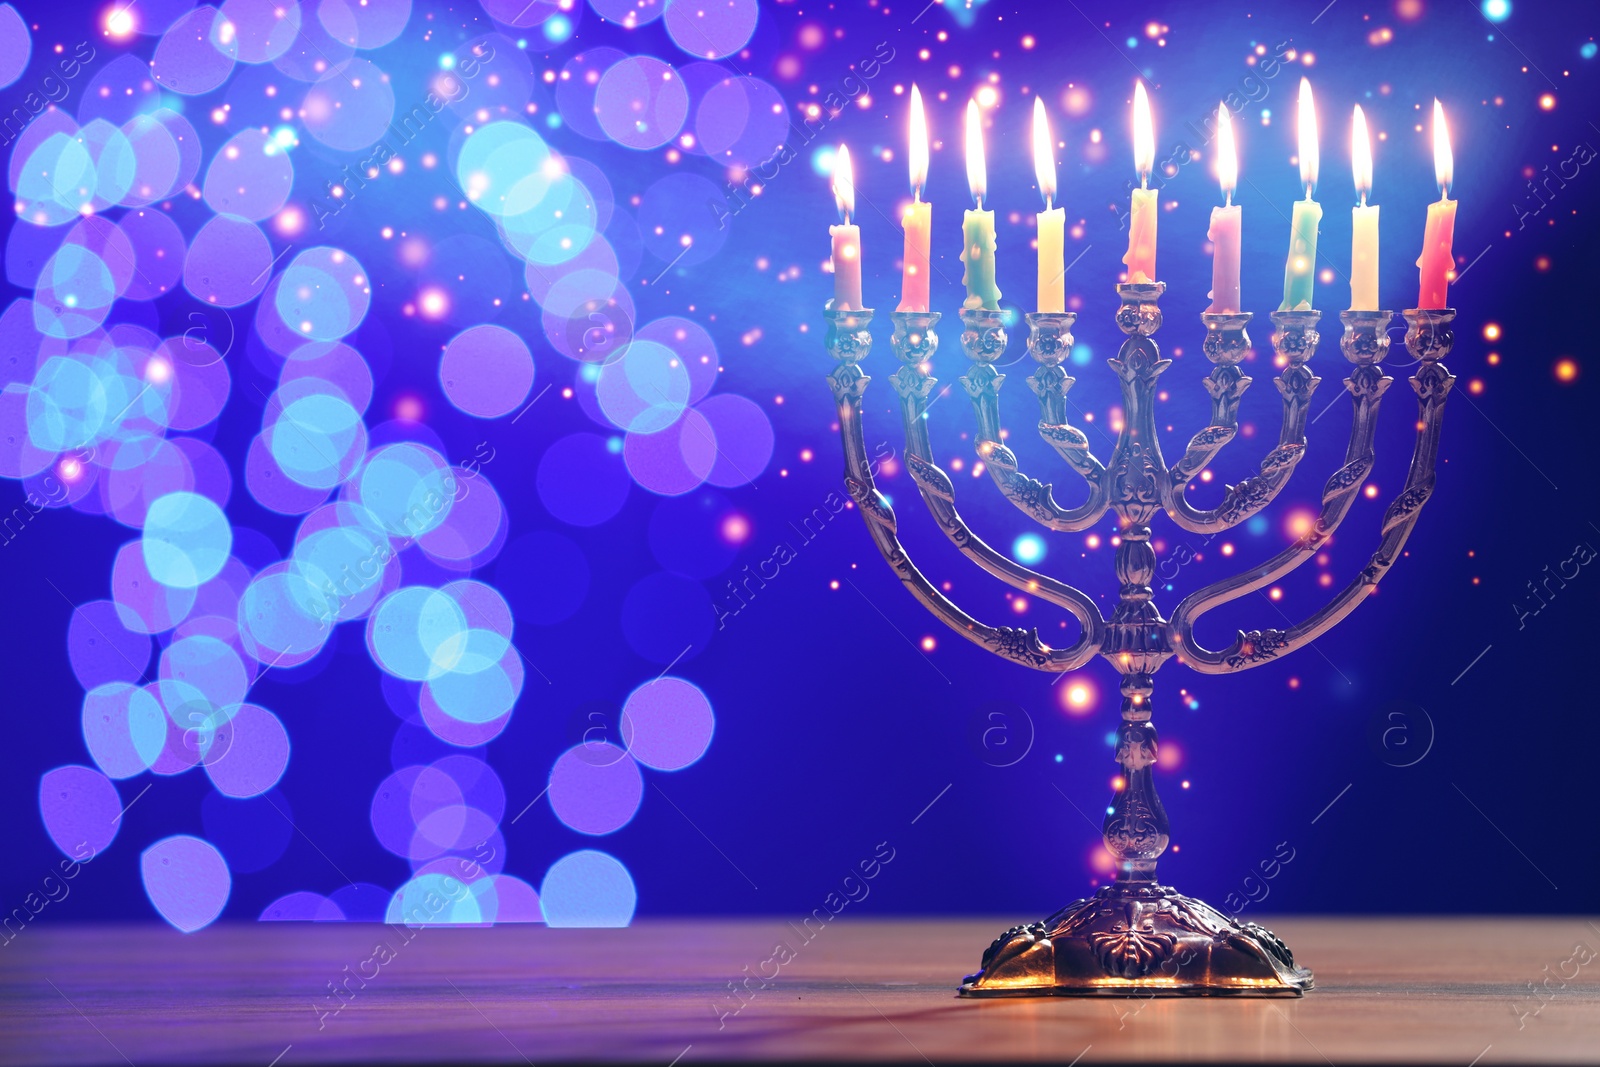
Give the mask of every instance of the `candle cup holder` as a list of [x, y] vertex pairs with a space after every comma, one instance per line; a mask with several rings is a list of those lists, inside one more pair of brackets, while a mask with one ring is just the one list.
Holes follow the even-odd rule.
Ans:
[[1120, 532], [1114, 563], [1120, 597], [1107, 618], [1084, 592], [997, 553], [969, 529], [956, 510], [953, 482], [931, 457], [926, 420], [936, 342], [937, 313], [896, 313], [892, 345], [901, 365], [894, 377], [905, 426], [907, 467], [929, 512], [962, 554], [1015, 589], [1074, 616], [1082, 632], [1067, 648], [1047, 646], [1034, 629], [990, 625], [966, 613], [918, 570], [897, 538], [896, 515], [874, 485], [860, 425], [871, 312], [828, 312], [827, 348], [838, 362], [830, 376], [846, 457], [846, 484], [879, 551], [912, 595], [956, 634], [1011, 662], [1054, 674], [1077, 670], [1098, 654], [1121, 675], [1121, 722], [1115, 738], [1119, 780], [1102, 827], [1104, 845], [1117, 864], [1117, 880], [1039, 922], [1011, 928], [993, 942], [958, 991], [969, 998], [1062, 995], [1302, 995], [1314, 981], [1277, 936], [1158, 883], [1155, 864], [1169, 842], [1168, 820], [1152, 775], [1159, 754], [1152, 699], [1154, 673], [1173, 656], [1201, 674], [1227, 674], [1272, 662], [1318, 639], [1364, 601], [1397, 559], [1433, 488], [1442, 412], [1454, 378], [1441, 362], [1451, 348], [1453, 309], [1408, 309], [1406, 346], [1421, 365], [1411, 380], [1419, 399], [1418, 431], [1408, 481], [1383, 517], [1379, 548], [1349, 584], [1306, 619], [1288, 628], [1245, 631], [1220, 651], [1202, 646], [1193, 625], [1205, 612], [1274, 584], [1320, 551], [1345, 517], [1371, 471], [1378, 404], [1391, 383], [1379, 364], [1387, 353], [1390, 312], [1342, 312], [1341, 349], [1351, 362], [1352, 424], [1344, 462], [1324, 484], [1321, 513], [1308, 531], [1268, 561], [1191, 593], [1164, 619], [1152, 599], [1156, 562], [1148, 522], [1161, 511], [1186, 531], [1214, 534], [1231, 528], [1271, 503], [1304, 453], [1307, 408], [1318, 380], [1307, 367], [1319, 340], [1315, 310], [1272, 313], [1282, 411], [1280, 438], [1256, 474], [1227, 489], [1218, 507], [1198, 510], [1183, 497], [1188, 482], [1236, 435], [1239, 400], [1251, 381], [1239, 368], [1250, 349], [1247, 313], [1203, 314], [1212, 423], [1192, 437], [1181, 461], [1169, 467], [1162, 458], [1156, 420], [1157, 379], [1170, 367], [1155, 343], [1163, 283], [1119, 284], [1115, 319], [1126, 340], [1109, 364], [1119, 380], [1126, 417], [1109, 461], [1102, 465], [1064, 411], [1073, 379], [1064, 369], [1077, 316], [1066, 313], [1029, 314], [1028, 349], [1039, 367], [1028, 380], [1040, 403], [1040, 435], [1089, 485], [1086, 501], [1072, 510], [1056, 505], [1051, 486], [1025, 475], [1001, 437], [998, 394], [1005, 377], [995, 367], [1007, 343], [1001, 312], [964, 309], [961, 346], [970, 363], [961, 381], [976, 409], [978, 454], [1005, 497], [1050, 530], [1079, 533], [1114, 513]]

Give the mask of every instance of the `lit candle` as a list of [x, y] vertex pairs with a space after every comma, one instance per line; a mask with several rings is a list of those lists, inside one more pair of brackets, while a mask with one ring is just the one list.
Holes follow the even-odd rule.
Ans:
[[1441, 309], [1447, 307], [1447, 290], [1449, 278], [1454, 268], [1452, 249], [1453, 233], [1457, 204], [1448, 197], [1453, 176], [1453, 155], [1442, 105], [1435, 99], [1432, 123], [1436, 179], [1441, 191], [1441, 200], [1428, 206], [1422, 254], [1417, 263], [1422, 272], [1418, 307], [1424, 309]]
[[963, 223], [964, 247], [961, 259], [965, 265], [964, 280], [967, 292], [964, 308], [998, 310], [1000, 294], [995, 278], [995, 235], [993, 210], [983, 210], [983, 200], [986, 190], [986, 170], [980, 113], [975, 101], [969, 101], [966, 117], [966, 161], [969, 183], [977, 208], [965, 211]]
[[1154, 141], [1153, 124], [1146, 91], [1141, 81], [1136, 83], [1134, 102], [1134, 142], [1136, 167], [1140, 178], [1140, 188], [1132, 192], [1128, 250], [1123, 259], [1127, 267], [1128, 283], [1147, 283], [1155, 280], [1155, 267], [1157, 224], [1157, 192], [1148, 188], [1148, 180], [1154, 164]]
[[1306, 191], [1305, 199], [1294, 203], [1291, 232], [1291, 241], [1285, 269], [1284, 298], [1279, 310], [1310, 310], [1312, 305], [1318, 230], [1323, 208], [1311, 198], [1317, 181], [1318, 160], [1318, 140], [1315, 113], [1311, 88], [1307, 79], [1302, 77], [1299, 90], [1298, 113], [1299, 164], [1302, 185]]
[[927, 130], [922, 100], [918, 87], [913, 83], [910, 95], [909, 158], [910, 181], [914, 199], [902, 215], [905, 240], [901, 303], [897, 311], [928, 312], [930, 305], [929, 291], [931, 268], [931, 204], [923, 202], [921, 196], [928, 170], [928, 151]]
[[834, 298], [831, 306], [835, 310], [861, 310], [863, 306], [861, 291], [860, 238], [859, 227], [851, 223], [851, 217], [854, 212], [854, 190], [853, 173], [847, 146], [840, 145], [833, 166], [833, 192], [843, 221], [841, 225], [830, 226], [834, 275]]
[[1380, 309], [1378, 294], [1379, 230], [1379, 207], [1366, 203], [1371, 192], [1373, 173], [1371, 147], [1367, 125], [1361, 106], [1354, 107], [1352, 137], [1352, 161], [1355, 187], [1360, 201], [1353, 211], [1350, 311], [1375, 311]]
[[1224, 205], [1212, 209], [1208, 237], [1214, 246], [1212, 302], [1206, 311], [1213, 313], [1235, 314], [1241, 311], [1240, 288], [1242, 220], [1242, 207], [1233, 204], [1231, 199], [1236, 187], [1238, 167], [1229, 108], [1223, 103], [1218, 110], [1218, 139], [1217, 174], [1225, 199]]
[[1046, 209], [1037, 214], [1038, 272], [1037, 311], [1059, 314], [1065, 311], [1064, 254], [1065, 210], [1052, 204], [1056, 189], [1056, 168], [1047, 118], [1042, 98], [1035, 97], [1033, 120], [1033, 151], [1036, 176]]

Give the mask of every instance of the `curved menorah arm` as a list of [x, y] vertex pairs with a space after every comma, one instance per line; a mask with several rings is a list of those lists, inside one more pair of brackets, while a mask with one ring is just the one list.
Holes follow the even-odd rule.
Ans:
[[1272, 313], [1275, 351], [1286, 363], [1275, 382], [1284, 400], [1279, 444], [1262, 460], [1257, 474], [1227, 488], [1223, 499], [1214, 509], [1196, 510], [1185, 498], [1187, 484], [1235, 434], [1238, 399], [1250, 381], [1236, 370], [1250, 343], [1243, 327], [1249, 315], [1202, 315], [1207, 327], [1206, 354], [1217, 365], [1205, 383], [1213, 398], [1213, 424], [1192, 439], [1184, 457], [1168, 473], [1161, 485], [1162, 507], [1177, 525], [1191, 533], [1212, 534], [1227, 531], [1269, 505], [1287, 483], [1306, 450], [1305, 427], [1310, 398], [1320, 380], [1305, 366], [1318, 342], [1319, 311], [1280, 311]]
[[1359, 575], [1322, 608], [1287, 630], [1268, 629], [1241, 633], [1228, 648], [1216, 652], [1202, 647], [1193, 636], [1193, 622], [1211, 608], [1263, 587], [1292, 570], [1319, 549], [1343, 517], [1372, 464], [1372, 434], [1378, 402], [1391, 379], [1383, 377], [1375, 362], [1388, 346], [1384, 329], [1389, 313], [1346, 312], [1346, 352], [1358, 365], [1349, 382], [1356, 410], [1346, 464], [1328, 481], [1322, 514], [1312, 532], [1272, 560], [1248, 573], [1199, 590], [1181, 603], [1167, 624], [1168, 640], [1185, 663], [1201, 673], [1227, 673], [1259, 665], [1312, 642], [1352, 612], [1370, 594], [1397, 559], [1433, 488], [1443, 409], [1455, 377], [1440, 362], [1451, 350], [1454, 309], [1414, 309], [1403, 312], [1408, 321], [1407, 348], [1421, 365], [1410, 381], [1420, 400], [1417, 436], [1405, 487], [1385, 513], [1381, 529], [1381, 543]]
[[[973, 403], [978, 425], [975, 446], [993, 481], [1014, 505], [1047, 528], [1061, 532], [1078, 532], [1092, 527], [1104, 514], [1109, 504], [1109, 487], [1102, 464], [1089, 452], [1087, 437], [1067, 422], [1061, 402], [1073, 380], [1063, 374], [1052, 386], [1055, 400], [1031, 378], [1041, 400], [1040, 434], [1090, 483], [1089, 497], [1075, 509], [1063, 509], [1054, 499], [1052, 486], [1020, 472], [1015, 454], [1001, 440], [998, 393], [1006, 376], [993, 367], [1006, 348], [1007, 337], [1001, 311], [968, 308], [961, 312], [963, 322], [962, 347], [973, 365], [960, 380]], [[1055, 363], [1059, 364], [1071, 344], [1070, 332], [1056, 342]], [[1038, 359], [1042, 350], [1030, 335], [1029, 349]], [[1029, 315], [1030, 323], [1039, 316]]]
[[862, 514], [872, 540], [887, 563], [917, 600], [956, 633], [1004, 658], [1041, 671], [1059, 673], [1077, 669], [1096, 654], [1100, 630], [1098, 612], [1094, 613], [1095, 626], [1086, 623], [1083, 637], [1070, 649], [1054, 649], [1040, 641], [1037, 630], [983, 624], [969, 615], [947, 598], [918, 570], [898, 540], [895, 514], [876, 488], [863, 434], [861, 400], [869, 378], [858, 365], [871, 349], [871, 311], [829, 311], [825, 312], [829, 323], [826, 345], [837, 364], [828, 377], [837, 407], [846, 464], [846, 486]]
[[1211, 461], [1237, 434], [1237, 411], [1243, 393], [1254, 381], [1238, 368], [1250, 351], [1251, 343], [1246, 327], [1253, 317], [1251, 313], [1207, 313], [1201, 316], [1206, 329], [1203, 352], [1214, 366], [1203, 384], [1212, 400], [1211, 423], [1192, 437], [1179, 461], [1170, 468], [1171, 481], [1180, 494], [1185, 485], [1207, 467]]
[[1079, 622], [1083, 632], [1079, 643], [1064, 651], [1073, 656], [1083, 654], [1086, 661], [1100, 645], [1103, 620], [1091, 599], [1080, 590], [1024, 566], [998, 552], [971, 531], [954, 506], [954, 486], [946, 473], [933, 461], [926, 420], [928, 400], [938, 381], [931, 376], [931, 366], [939, 344], [935, 327], [941, 316], [935, 312], [895, 312], [892, 345], [902, 365], [891, 380], [901, 401], [906, 441], [907, 466], [932, 517], [960, 551], [986, 572], [1027, 593], [1069, 611]]

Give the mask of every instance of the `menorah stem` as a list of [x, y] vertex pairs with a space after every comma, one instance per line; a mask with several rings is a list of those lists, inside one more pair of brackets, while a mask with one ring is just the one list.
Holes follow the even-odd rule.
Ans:
[[1157, 735], [1151, 720], [1152, 676], [1143, 673], [1125, 675], [1122, 680], [1122, 722], [1118, 730], [1116, 760], [1122, 771], [1102, 828], [1105, 846], [1116, 862], [1119, 881], [1154, 881], [1156, 862], [1170, 841], [1169, 821], [1154, 784], [1153, 767], [1157, 760]]

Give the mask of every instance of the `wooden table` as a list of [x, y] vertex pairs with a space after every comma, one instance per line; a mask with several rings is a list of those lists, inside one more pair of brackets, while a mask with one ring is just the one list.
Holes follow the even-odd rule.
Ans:
[[[871, 1060], [937, 1064], [998, 1060], [1333, 1063], [1430, 1062], [1456, 1065], [1600, 1060], [1600, 923], [1581, 919], [1281, 919], [1270, 923], [1317, 973], [1317, 989], [1302, 1000], [1092, 999], [973, 1001], [955, 999], [954, 986], [1004, 920], [852, 922], [841, 917], [806, 943], [786, 921], [651, 921], [623, 930], [549, 930], [539, 926], [411, 929], [409, 942], [389, 927], [348, 924], [222, 924], [187, 937], [158, 926], [26, 926], [0, 953], [0, 1063], [230, 1063], [286, 1067], [322, 1062], [493, 1062], [538, 1064], [599, 1059], [688, 1067], [699, 1061]], [[781, 970], [769, 962], [780, 939], [797, 952]], [[752, 974], [742, 1010], [727, 986]], [[1549, 978], [1544, 1001], [1528, 989]], [[778, 976], [759, 989], [761, 971]], [[331, 984], [349, 990], [335, 1001]]]

